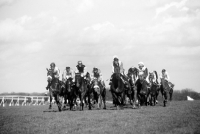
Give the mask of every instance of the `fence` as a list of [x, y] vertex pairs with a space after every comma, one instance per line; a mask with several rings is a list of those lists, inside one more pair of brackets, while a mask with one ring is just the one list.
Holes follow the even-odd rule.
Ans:
[[[21, 103], [21, 106], [38, 105], [45, 105], [47, 102], [50, 103], [50, 97], [48, 96], [0, 96], [0, 106], [1, 106], [5, 107], [7, 103], [9, 107], [10, 106], [20, 106]], [[54, 105], [55, 101], [54, 97], [53, 96], [52, 102]]]

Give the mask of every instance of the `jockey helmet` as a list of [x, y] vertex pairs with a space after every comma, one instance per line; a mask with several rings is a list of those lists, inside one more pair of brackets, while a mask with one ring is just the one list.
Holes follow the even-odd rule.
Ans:
[[165, 72], [167, 70], [163, 69], [162, 68], [162, 72]]
[[99, 69], [95, 67], [94, 66], [93, 71], [97, 70]]
[[82, 61], [78, 61], [78, 65], [82, 65]]
[[113, 60], [119, 60], [118, 56], [116, 55], [114, 55], [113, 58]]
[[144, 64], [143, 62], [139, 62], [138, 65], [138, 66], [142, 66], [143, 68]]
[[55, 67], [55, 63], [53, 61], [50, 65], [52, 68], [52, 66]]
[[153, 71], [149, 71], [149, 74], [153, 74]]
[[70, 67], [66, 67], [66, 71], [68, 69], [70, 69]]

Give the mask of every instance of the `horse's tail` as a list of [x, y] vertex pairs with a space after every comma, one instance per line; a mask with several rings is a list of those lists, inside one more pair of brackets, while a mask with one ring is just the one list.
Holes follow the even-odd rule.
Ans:
[[157, 71], [154, 71], [155, 75], [156, 75], [156, 79], [158, 79], [158, 76]]

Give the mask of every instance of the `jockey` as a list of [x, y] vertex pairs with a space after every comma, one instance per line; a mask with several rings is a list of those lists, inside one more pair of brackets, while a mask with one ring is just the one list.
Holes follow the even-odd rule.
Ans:
[[65, 81], [69, 78], [72, 78], [73, 83], [75, 80], [74, 76], [74, 72], [70, 67], [66, 67], [66, 68], [63, 72], [62, 77], [62, 81], [65, 82], [67, 82]]
[[169, 87], [173, 88], [174, 86], [174, 84], [173, 84], [169, 81], [170, 79], [168, 72], [164, 69], [162, 69], [162, 72], [160, 76], [160, 79], [163, 79], [168, 82], [169, 86]]
[[[59, 83], [60, 73], [60, 71], [58, 67], [57, 68], [55, 64], [53, 61], [50, 65], [50, 69], [46, 69], [48, 70], [52, 70], [53, 72], [54, 77], [58, 80]], [[51, 83], [49, 81], [47, 86], [46, 89], [47, 91], [50, 87]], [[47, 76], [47, 77], [52, 79], [51, 76]]]
[[139, 72], [143, 72], [143, 78], [147, 81], [148, 73], [148, 69], [145, 67], [143, 62], [139, 62], [138, 65], [139, 73], [142, 74], [142, 73]]
[[116, 56], [113, 56], [112, 71], [112, 75], [111, 76], [109, 86], [111, 84], [113, 75], [115, 73], [120, 73], [121, 74], [121, 78], [124, 83], [126, 82], [125, 79], [124, 73], [123, 64], [119, 59], [118, 56], [114, 55]]
[[82, 61], [78, 61], [78, 64], [75, 68], [75, 73], [81, 73], [81, 77], [85, 77], [87, 72], [86, 70], [86, 66], [82, 64]]
[[91, 76], [91, 81], [93, 81], [96, 77], [97, 80], [101, 82], [102, 85], [105, 89], [105, 85], [102, 74], [101, 73], [100, 69], [99, 69], [95, 67], [94, 66]]
[[149, 83], [147, 82], [148, 70], [144, 65], [144, 63], [143, 62], [139, 62], [138, 64], [138, 68], [139, 72], [138, 77], [135, 83], [136, 87], [138, 88], [142, 87], [141, 86], [140, 80], [144, 80], [148, 83], [148, 88], [150, 88], [149, 85]]

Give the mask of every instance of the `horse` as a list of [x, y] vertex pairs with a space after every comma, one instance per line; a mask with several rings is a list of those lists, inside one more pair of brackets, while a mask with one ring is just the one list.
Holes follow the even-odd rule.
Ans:
[[93, 93], [95, 101], [98, 103], [98, 109], [100, 109], [102, 104], [102, 100], [104, 105], [103, 109], [106, 109], [106, 99], [105, 101], [106, 95], [106, 90], [103, 86], [100, 80], [96, 79], [94, 79], [91, 84], [91, 88], [93, 89]]
[[[161, 79], [161, 84], [160, 88], [162, 95], [163, 100], [164, 98], [163, 102], [164, 106], [165, 107], [168, 100], [168, 93], [170, 96], [170, 100], [169, 98], [170, 102], [172, 99], [173, 89], [174, 85], [166, 80], [165, 79]], [[169, 84], [172, 84], [170, 88]]]
[[135, 67], [131, 67], [130, 69], [129, 67], [128, 74], [127, 75], [129, 79], [128, 80], [129, 83], [131, 87], [131, 91], [130, 89], [127, 96], [129, 97], [131, 103], [132, 100], [133, 109], [137, 108], [136, 107], [137, 93], [136, 87], [135, 84], [136, 81], [139, 73], [139, 70]]
[[[82, 77], [80, 73], [76, 73], [75, 75], [76, 85], [78, 95], [80, 99], [80, 111], [83, 110], [84, 110], [84, 105], [83, 101], [84, 99], [86, 104], [87, 102], [89, 106], [89, 110], [91, 110], [91, 106], [90, 99], [91, 90], [89, 84], [89, 77]], [[86, 101], [86, 97], [88, 97], [88, 102]], [[87, 72], [86, 76], [87, 76], [90, 74]]]
[[153, 82], [154, 83], [151, 83], [149, 95], [150, 101], [149, 99], [150, 105], [154, 105], [155, 106], [157, 101], [157, 97], [159, 93], [159, 89], [158, 91], [159, 85]]
[[49, 89], [50, 101], [49, 109], [53, 108], [52, 107], [52, 103], [51, 105], [52, 101], [52, 97], [54, 97], [57, 105], [58, 106], [58, 110], [61, 111], [62, 104], [60, 99], [61, 89], [60, 85], [59, 84], [59, 79], [55, 78], [53, 71], [54, 70], [49, 69], [49, 71], [47, 68], [47, 76], [51, 76], [49, 77], [48, 78], [48, 82], [52, 83], [51, 84]]
[[112, 93], [114, 103], [117, 107], [117, 109], [120, 109], [120, 107], [123, 107], [124, 95], [125, 92], [123, 91], [125, 91], [124, 86], [124, 84], [122, 80], [120, 75], [122, 74], [119, 73], [113, 73], [112, 79], [111, 82], [112, 80], [110, 87], [111, 95]]
[[77, 92], [75, 85], [74, 86], [72, 79], [74, 79], [70, 77], [70, 78], [67, 79], [65, 83], [65, 88], [66, 92], [65, 90], [66, 95], [65, 100], [68, 99], [70, 110], [72, 110], [74, 105], [75, 102], [76, 104]]
[[145, 80], [143, 76], [139, 76], [139, 78], [136, 82], [137, 87], [136, 88], [137, 92], [138, 104], [139, 107], [144, 104], [147, 106], [149, 97], [149, 92], [148, 85], [149, 85], [146, 80]]
[[[159, 87], [158, 83], [156, 83], [158, 78], [158, 76], [156, 71], [152, 71], [154, 72], [152, 73], [149, 72], [149, 76], [150, 88], [150, 95], [149, 93], [150, 97], [150, 105], [155, 105], [157, 102], [157, 98], [159, 94]], [[153, 82], [154, 76], [155, 73], [156, 81], [156, 82]]]

